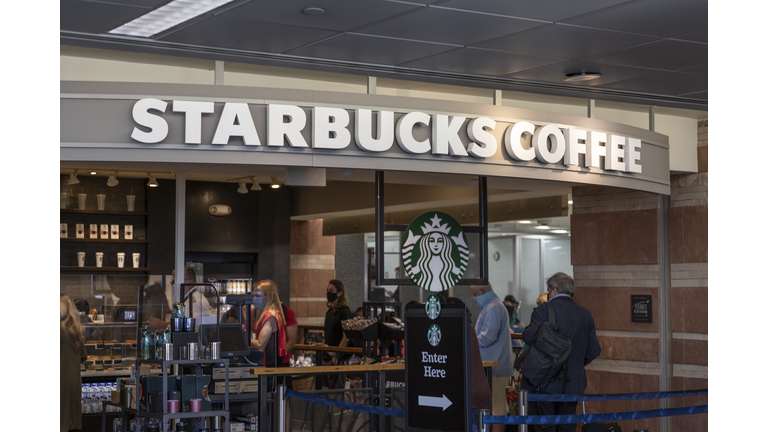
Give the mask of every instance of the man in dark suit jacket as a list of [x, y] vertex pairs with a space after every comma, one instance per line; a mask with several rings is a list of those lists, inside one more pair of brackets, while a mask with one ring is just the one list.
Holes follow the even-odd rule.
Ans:
[[[568, 373], [538, 389], [524, 377], [520, 386], [532, 393], [561, 394], [583, 394], [587, 385], [585, 366], [599, 356], [601, 351], [596, 335], [594, 320], [589, 310], [575, 303], [572, 298], [575, 293], [573, 278], [559, 271], [547, 280], [548, 301], [554, 308], [556, 325], [571, 342], [571, 350], [568, 360]], [[576, 413], [577, 402], [531, 402], [531, 415], [567, 415]], [[523, 332], [523, 340], [530, 345], [542, 323], [548, 320], [548, 307], [537, 307], [532, 314], [530, 323]], [[556, 432], [575, 431], [577, 424], [562, 424], [560, 425], [536, 425], [536, 430], [542, 432]]]

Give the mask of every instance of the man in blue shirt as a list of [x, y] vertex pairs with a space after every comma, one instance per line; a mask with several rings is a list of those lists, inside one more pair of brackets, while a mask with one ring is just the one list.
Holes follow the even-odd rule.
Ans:
[[[506, 394], [506, 389], [509, 385], [510, 378], [513, 373], [513, 356], [509, 325], [509, 316], [503, 303], [493, 291], [491, 285], [473, 285], [469, 287], [480, 308], [480, 312], [475, 327], [481, 355], [483, 361], [498, 361], [499, 365], [492, 368], [492, 415], [507, 415]], [[501, 432], [505, 431], [505, 425], [493, 425], [494, 432]]]

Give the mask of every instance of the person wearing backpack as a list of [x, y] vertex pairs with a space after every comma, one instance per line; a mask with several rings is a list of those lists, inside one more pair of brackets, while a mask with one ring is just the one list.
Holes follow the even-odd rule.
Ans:
[[[601, 349], [597, 338], [593, 316], [588, 310], [573, 301], [575, 290], [573, 278], [559, 271], [547, 280], [547, 292], [548, 296], [547, 307], [537, 307], [532, 314], [530, 323], [523, 332], [523, 341], [535, 348], [537, 336], [542, 337], [538, 332], [544, 323], [550, 322], [549, 311], [554, 311], [554, 323], [557, 328], [570, 342], [570, 352], [561, 370], [548, 382], [531, 383], [524, 373], [520, 387], [532, 393], [561, 394], [583, 394], [587, 385], [585, 366], [600, 355]], [[530, 406], [532, 415], [568, 415], [576, 413], [577, 402], [532, 402]], [[537, 432], [570, 432], [576, 430], [576, 424], [561, 424], [559, 425], [534, 425]]]

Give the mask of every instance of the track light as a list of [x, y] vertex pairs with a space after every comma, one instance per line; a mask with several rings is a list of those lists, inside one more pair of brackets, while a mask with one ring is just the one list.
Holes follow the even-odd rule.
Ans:
[[67, 182], [67, 184], [71, 185], [80, 183], [80, 182], [77, 178], [77, 172], [76, 170], [72, 173], [70, 173], [70, 177]]
[[275, 177], [271, 177], [271, 188], [276, 189], [280, 188], [280, 185], [277, 181]]
[[253, 183], [250, 189], [254, 191], [260, 191], [261, 189], [261, 187], [257, 180], [257, 177], [253, 177]]
[[117, 170], [116, 172], [110, 175], [109, 176], [107, 183], [108, 188], [109, 187], [113, 187], [116, 186], [119, 182], [116, 178]]
[[154, 174], [150, 173], [148, 173], [149, 179], [147, 186], [152, 187], [158, 187], [159, 185], [156, 179]]
[[238, 193], [244, 194], [248, 193], [248, 190], [246, 186], [246, 182], [244, 181], [240, 181], [239, 183], [239, 187], [237, 190]]

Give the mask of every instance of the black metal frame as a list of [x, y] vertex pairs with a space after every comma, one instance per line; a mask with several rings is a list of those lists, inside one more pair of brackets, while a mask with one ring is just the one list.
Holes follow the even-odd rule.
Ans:
[[[410, 278], [402, 278], [392, 279], [383, 277], [384, 255], [384, 231], [396, 231], [403, 232], [407, 230], [408, 225], [398, 224], [384, 224], [384, 171], [375, 171], [375, 243], [376, 285], [416, 285]], [[479, 224], [472, 226], [461, 226], [466, 233], [480, 233], [479, 251], [478, 258], [480, 262], [480, 277], [476, 279], [460, 279], [456, 285], [487, 284], [489, 268], [488, 257], [488, 224], [487, 217], [488, 213], [487, 186], [487, 177], [479, 176], [478, 183], [479, 212], [478, 210]]]

